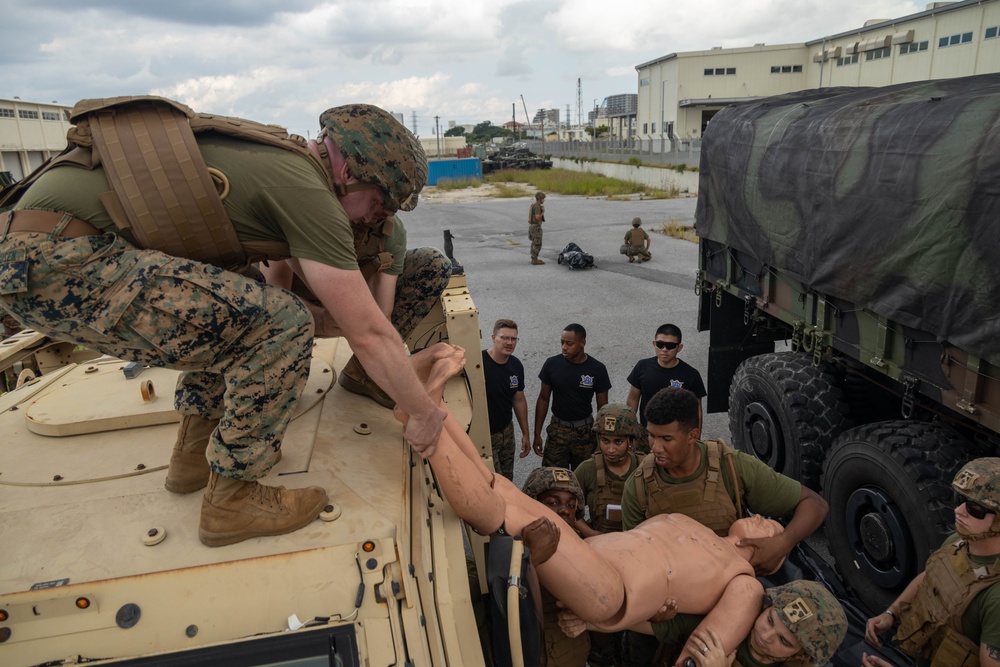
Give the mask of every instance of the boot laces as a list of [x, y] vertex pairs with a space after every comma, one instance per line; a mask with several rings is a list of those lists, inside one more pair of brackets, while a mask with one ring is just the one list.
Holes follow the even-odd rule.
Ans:
[[281, 504], [281, 491], [279, 487], [268, 486], [256, 482], [250, 492], [250, 501], [261, 506], [267, 506], [275, 508], [280, 508]]

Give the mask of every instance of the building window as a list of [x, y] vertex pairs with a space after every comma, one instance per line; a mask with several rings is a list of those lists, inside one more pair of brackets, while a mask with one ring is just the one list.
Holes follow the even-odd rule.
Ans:
[[53, 112], [43, 111], [42, 114], [42, 119], [52, 121], [59, 121], [60, 117], [57, 112]]
[[891, 55], [891, 47], [886, 47], [881, 49], [877, 49], [866, 53], [866, 61], [879, 60], [877, 59], [889, 58]]
[[836, 65], [838, 67], [854, 64], [858, 62], [859, 58], [859, 54], [853, 54], [848, 56], [837, 58]]
[[929, 42], [925, 40], [925, 41], [909, 43], [900, 45], [899, 51], [899, 55], [903, 55], [921, 51], [927, 51]]
[[648, 123], [644, 123], [643, 126], [643, 134], [647, 134], [648, 133], [647, 131]]
[[729, 68], [704, 68], [704, 76], [713, 76], [736, 75], [736, 67], [731, 67]]
[[802, 73], [802, 65], [786, 65], [784, 66], [771, 66], [769, 71], [773, 74], [778, 73]]
[[941, 48], [961, 44], [972, 42], [973, 32], [967, 32], [965, 33], [957, 34], [945, 37], [939, 38], [939, 48]]
[[652, 124], [651, 122], [651, 127], [650, 132], [655, 134], [656, 132], [656, 124], [654, 121]]
[[725, 73], [727, 75], [735, 75], [736, 73], [736, 68], [734, 67], [732, 68], [726, 68]]
[[23, 110], [18, 110], [18, 114], [19, 118], [24, 119], [38, 119], [39, 117], [38, 111], [32, 110], [25, 110], [21, 109]]
[[15, 116], [14, 109], [10, 108], [0, 108], [0, 118], [14, 118]]
[[984, 39], [992, 39], [997, 37], [1000, 30], [1000, 26], [994, 26], [986, 29], [985, 32]]
[[640, 79], [640, 86], [649, 86], [650, 79], [647, 77], [648, 78], [644, 78]]

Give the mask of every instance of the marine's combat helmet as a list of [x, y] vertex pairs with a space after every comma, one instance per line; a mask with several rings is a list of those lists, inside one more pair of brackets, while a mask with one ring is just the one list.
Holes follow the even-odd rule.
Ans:
[[345, 156], [351, 175], [360, 181], [377, 185], [383, 194], [385, 208], [408, 211], [416, 207], [419, 192], [427, 182], [428, 168], [426, 154], [417, 138], [388, 112], [369, 104], [350, 104], [329, 109], [320, 115], [320, 144], [323, 136], [329, 136]]
[[545, 193], [540, 191], [535, 194], [535, 198], [537, 201], [541, 201], [545, 199], [546, 197]]
[[847, 630], [847, 620], [844, 610], [833, 594], [820, 584], [812, 581], [799, 580], [765, 590], [766, 600], [772, 605], [781, 620], [801, 645], [805, 655], [793, 657], [786, 664], [801, 667], [819, 667], [827, 663], [844, 640]]
[[584, 516], [585, 499], [581, 486], [572, 471], [564, 468], [552, 467], [539, 467], [531, 472], [524, 483], [522, 490], [525, 494], [535, 499], [542, 493], [549, 490], [561, 490], [573, 493], [577, 501], [577, 509], [576, 518], [580, 520]]
[[637, 227], [641, 226], [641, 218], [639, 217], [634, 217], [631, 223], [632, 227]]
[[993, 521], [989, 530], [983, 533], [973, 534], [967, 534], [963, 531], [961, 526], [956, 526], [956, 531], [965, 539], [973, 541], [993, 536], [1000, 535], [1000, 458], [992, 457], [984, 457], [970, 461], [963, 466], [956, 475], [952, 484], [953, 490], [961, 496], [977, 503], [993, 511]]
[[625, 403], [608, 403], [598, 410], [592, 429], [596, 434], [605, 434], [635, 438], [640, 435], [639, 423], [635, 414]]

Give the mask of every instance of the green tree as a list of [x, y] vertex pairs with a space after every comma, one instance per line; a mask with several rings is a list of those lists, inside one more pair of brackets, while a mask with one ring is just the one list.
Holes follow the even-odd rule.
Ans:
[[[599, 138], [607, 133], [609, 128], [603, 125], [596, 128], [596, 137]], [[593, 138], [595, 131], [593, 127], [585, 127], [585, 132]]]
[[455, 126], [445, 132], [443, 136], [448, 137], [453, 137], [464, 136], [465, 132], [463, 126]]

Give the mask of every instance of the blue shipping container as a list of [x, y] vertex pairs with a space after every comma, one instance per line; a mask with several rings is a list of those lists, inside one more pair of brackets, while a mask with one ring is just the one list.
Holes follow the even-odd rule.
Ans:
[[482, 175], [481, 161], [477, 158], [462, 158], [460, 159], [435, 159], [429, 160], [428, 179], [428, 185], [433, 186], [443, 179], [470, 179], [474, 178], [481, 179]]

